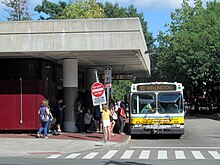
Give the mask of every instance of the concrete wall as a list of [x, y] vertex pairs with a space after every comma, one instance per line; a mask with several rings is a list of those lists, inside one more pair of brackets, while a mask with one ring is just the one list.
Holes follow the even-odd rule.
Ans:
[[105, 19], [98, 19], [76, 20], [58, 20], [50, 21], [18, 22], [0, 22], [0, 41], [1, 43], [0, 48], [0, 52], [4, 52], [29, 51], [50, 51], [93, 50], [112, 50], [135, 49], [139, 49], [143, 42], [140, 38], [142, 38], [140, 31], [140, 27], [139, 20], [134, 18], [135, 19], [117, 19], [113, 20]]

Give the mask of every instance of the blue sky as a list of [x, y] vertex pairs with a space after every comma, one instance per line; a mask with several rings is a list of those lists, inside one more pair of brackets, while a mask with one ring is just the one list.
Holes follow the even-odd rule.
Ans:
[[[182, 0], [96, 0], [99, 2], [105, 3], [106, 1], [110, 2], [114, 3], [113, 4], [117, 2], [120, 6], [125, 6], [134, 5], [138, 10], [138, 12], [143, 12], [145, 18], [145, 22], [146, 20], [148, 24], [148, 30], [153, 33], [153, 35], [155, 38], [158, 34], [160, 30], [165, 32], [166, 28], [164, 27], [165, 23], [170, 23], [170, 15], [176, 8], [180, 8], [181, 6]], [[29, 0], [29, 9], [32, 14], [37, 14], [35, 13], [34, 13], [33, 9], [37, 4], [41, 4], [41, 0]], [[2, 3], [0, 3], [0, 21], [5, 21], [7, 20], [3, 17], [7, 17], [7, 13], [3, 10], [4, 7]], [[48, 0], [52, 2], [58, 3], [59, 0], [52, 0]], [[204, 6], [207, 1], [214, 1], [212, 0], [203, 0], [203, 2]], [[71, 0], [61, 0], [59, 1], [64, 1], [68, 2]], [[193, 0], [190, 0], [190, 3], [193, 4]], [[216, 1], [220, 2], [220, 0]], [[0, 0], [0, 1], [4, 1], [2, 0]]]

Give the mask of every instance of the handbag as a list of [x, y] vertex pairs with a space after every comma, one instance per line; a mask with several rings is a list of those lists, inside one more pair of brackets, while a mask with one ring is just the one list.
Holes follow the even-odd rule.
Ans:
[[114, 112], [112, 116], [114, 120], [118, 120], [118, 116], [116, 112]]

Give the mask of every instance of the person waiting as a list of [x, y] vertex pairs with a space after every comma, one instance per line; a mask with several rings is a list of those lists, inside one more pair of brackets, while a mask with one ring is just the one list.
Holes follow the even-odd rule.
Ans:
[[123, 102], [121, 102], [120, 107], [118, 111], [119, 121], [119, 132], [120, 134], [124, 134], [123, 130], [124, 130], [126, 116], [125, 111], [125, 106]]
[[85, 132], [90, 133], [92, 132], [92, 129], [94, 121], [93, 115], [91, 115], [90, 110], [91, 109], [87, 109], [86, 113], [84, 115], [84, 120], [85, 128]]

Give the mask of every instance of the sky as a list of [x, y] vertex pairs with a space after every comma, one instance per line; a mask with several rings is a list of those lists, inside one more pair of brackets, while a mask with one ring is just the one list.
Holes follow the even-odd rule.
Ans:
[[[181, 6], [182, 0], [97, 0], [95, 1], [104, 3], [108, 1], [114, 4], [117, 2], [118, 3], [120, 7], [126, 7], [130, 5], [134, 5], [137, 9], [139, 13], [142, 12], [148, 25], [148, 31], [152, 33], [155, 38], [156, 38], [159, 33], [159, 31], [165, 31], [168, 29], [164, 26], [167, 22], [169, 24], [171, 20], [170, 17], [171, 12], [174, 12], [176, 8], [180, 8]], [[41, 4], [42, 0], [29, 0], [29, 10], [32, 14], [36, 14], [38, 13], [34, 13], [33, 9], [37, 4]], [[0, 5], [0, 21], [6, 21], [5, 17], [9, 16], [8, 15], [4, 10], [4, 6], [1, 2]], [[50, 0], [48, 1], [58, 3], [58, 1], [66, 1], [67, 3], [71, 0]], [[204, 5], [205, 5], [207, 1], [214, 1], [212, 0], [202, 0]], [[190, 0], [190, 4], [194, 5], [192, 4], [194, 0]], [[0, 1], [4, 1], [5, 0], [0, 0]], [[220, 2], [220, 0], [216, 1]]]

